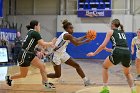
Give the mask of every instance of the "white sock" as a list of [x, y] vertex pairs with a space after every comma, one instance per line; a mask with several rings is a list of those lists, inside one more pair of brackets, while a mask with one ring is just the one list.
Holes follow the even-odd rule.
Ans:
[[12, 80], [10, 75], [9, 78], [11, 80]]
[[103, 86], [106, 87], [108, 86], [108, 83], [103, 83]]
[[83, 80], [85, 82], [89, 79], [86, 77], [84, 77]]

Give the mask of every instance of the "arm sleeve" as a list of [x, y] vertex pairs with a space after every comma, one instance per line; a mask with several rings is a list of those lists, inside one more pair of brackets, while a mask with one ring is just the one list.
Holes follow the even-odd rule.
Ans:
[[37, 41], [41, 39], [42, 39], [41, 35], [37, 32], [35, 30], [32, 34], [32, 35], [35, 39]]

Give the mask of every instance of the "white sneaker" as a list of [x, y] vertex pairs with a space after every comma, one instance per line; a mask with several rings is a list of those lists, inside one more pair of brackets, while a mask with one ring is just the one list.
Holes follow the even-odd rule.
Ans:
[[46, 83], [44, 84], [46, 88], [51, 89], [55, 89], [55, 88], [54, 84], [49, 82], [50, 83]]
[[85, 87], [86, 86], [95, 85], [97, 84], [95, 82], [91, 82], [88, 78], [88, 80], [84, 82]]

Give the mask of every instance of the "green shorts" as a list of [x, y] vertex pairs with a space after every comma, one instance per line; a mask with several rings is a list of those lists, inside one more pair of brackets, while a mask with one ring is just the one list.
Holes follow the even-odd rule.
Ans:
[[115, 65], [119, 64], [120, 63], [125, 67], [130, 67], [131, 63], [131, 54], [129, 50], [130, 49], [122, 49], [116, 48], [112, 51], [114, 52], [109, 56], [110, 61]]
[[27, 67], [30, 66], [31, 62], [34, 58], [36, 56], [35, 53], [22, 50], [19, 54], [18, 56], [18, 60], [19, 66], [23, 67]]

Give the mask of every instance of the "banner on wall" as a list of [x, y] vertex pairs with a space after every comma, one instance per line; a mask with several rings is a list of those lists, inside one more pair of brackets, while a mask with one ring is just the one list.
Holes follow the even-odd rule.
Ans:
[[0, 17], [3, 17], [3, 0], [0, 0]]
[[1, 41], [2, 39], [10, 41], [10, 42], [15, 40], [16, 36], [16, 30], [12, 29], [3, 28], [1, 29], [0, 30], [0, 37]]

